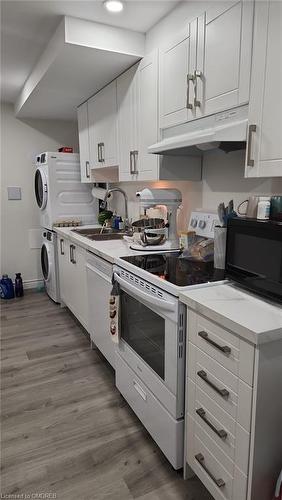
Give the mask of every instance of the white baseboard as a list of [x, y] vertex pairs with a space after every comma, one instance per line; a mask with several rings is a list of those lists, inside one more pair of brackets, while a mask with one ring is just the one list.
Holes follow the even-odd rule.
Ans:
[[34, 279], [36, 280], [27, 280], [23, 282], [23, 285], [25, 289], [31, 289], [40, 288], [44, 286], [44, 281], [39, 279]]

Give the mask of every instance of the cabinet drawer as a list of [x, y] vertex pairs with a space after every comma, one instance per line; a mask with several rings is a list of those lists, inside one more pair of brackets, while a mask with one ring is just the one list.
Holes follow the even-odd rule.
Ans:
[[230, 459], [236, 463], [246, 475], [248, 471], [248, 463], [250, 436], [248, 432], [241, 427], [238, 423], [219, 406], [203, 391], [188, 378], [188, 391], [187, 389], [188, 400], [187, 411], [199, 426], [201, 426], [204, 430], [215, 442]]
[[248, 431], [250, 430], [251, 409], [252, 399], [252, 388], [246, 384], [233, 374], [220, 365], [219, 363], [191, 343], [190, 341], [188, 344], [188, 375], [191, 380], [218, 405], [243, 427]]
[[183, 467], [184, 426], [184, 420], [175, 420], [160, 403], [141, 380], [136, 375], [117, 352], [116, 354], [116, 386], [161, 449], [175, 469]]
[[187, 419], [188, 438], [187, 449], [187, 461], [190, 466], [195, 472], [216, 500], [245, 500], [247, 489], [247, 476], [240, 471], [236, 466], [216, 445], [213, 441], [188, 414]]
[[222, 365], [250, 385], [253, 384], [254, 347], [250, 344], [213, 322], [193, 311], [189, 310], [188, 317], [188, 335], [191, 342], [216, 360]]

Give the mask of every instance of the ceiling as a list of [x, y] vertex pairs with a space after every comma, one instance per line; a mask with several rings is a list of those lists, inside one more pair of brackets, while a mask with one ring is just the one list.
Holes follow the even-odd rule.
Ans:
[[101, 1], [95, 0], [90, 1], [64, 0], [55, 1], [49, 0], [16, 1], [12, 0], [5, 1], [1, 0], [1, 97], [3, 101], [14, 102], [18, 96], [22, 87], [59, 23], [63, 15], [67, 15], [129, 29], [145, 33], [174, 7], [179, 0], [159, 0], [155, 1], [147, 0], [126, 0], [124, 11], [118, 14], [111, 14], [106, 11]]

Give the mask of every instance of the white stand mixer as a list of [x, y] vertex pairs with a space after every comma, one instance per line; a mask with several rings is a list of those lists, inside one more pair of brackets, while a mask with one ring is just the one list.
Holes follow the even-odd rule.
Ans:
[[139, 199], [140, 203], [140, 207], [144, 209], [144, 213], [149, 208], [155, 207], [159, 205], [165, 205], [167, 208], [167, 222], [166, 227], [157, 229], [149, 228], [144, 229], [145, 234], [165, 234], [165, 242], [163, 243], [153, 245], [149, 245], [138, 243], [132, 243], [129, 248], [140, 251], [172, 251], [179, 250], [179, 239], [177, 231], [177, 211], [181, 204], [182, 200], [182, 196], [180, 191], [176, 189], [152, 189], [146, 188], [141, 191], [137, 192], [136, 195]]

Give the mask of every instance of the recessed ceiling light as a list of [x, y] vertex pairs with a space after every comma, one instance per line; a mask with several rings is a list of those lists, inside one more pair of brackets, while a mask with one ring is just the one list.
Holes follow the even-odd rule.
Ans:
[[105, 7], [109, 12], [118, 13], [122, 11], [124, 7], [124, 5], [122, 1], [120, 0], [105, 0], [103, 3]]

